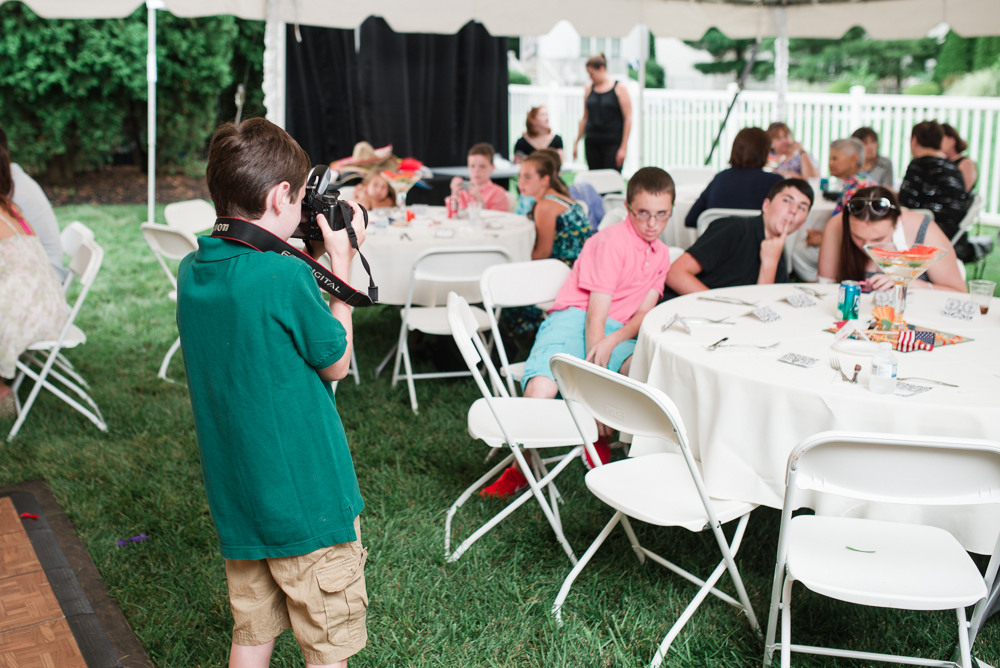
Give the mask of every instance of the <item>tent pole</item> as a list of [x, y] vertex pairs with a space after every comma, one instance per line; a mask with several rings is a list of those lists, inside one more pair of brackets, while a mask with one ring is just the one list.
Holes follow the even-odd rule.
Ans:
[[718, 146], [727, 123], [733, 109], [734, 108], [740, 93], [743, 89], [743, 85], [746, 78], [754, 65], [761, 43], [761, 38], [758, 37], [754, 45], [750, 58], [737, 82], [737, 88], [729, 107], [707, 157], [704, 163], [706, 166], [710, 164], [715, 150]]
[[147, 69], [147, 107], [148, 117], [147, 121], [148, 163], [147, 222], [155, 223], [155, 177], [156, 155], [156, 94], [157, 72], [156, 49], [156, 10], [166, 7], [162, 0], [146, 0], [147, 10], [148, 36]]
[[281, 9], [281, 0], [267, 0], [264, 42], [265, 47], [264, 54], [263, 79], [264, 102], [267, 120], [283, 128], [285, 124], [286, 29]]
[[775, 121], [785, 122], [787, 118], [787, 105], [789, 58], [789, 42], [787, 24], [787, 11], [785, 6], [774, 7], [774, 16], [778, 35], [775, 41], [775, 81], [777, 100], [775, 114]]
[[638, 168], [642, 168], [645, 164], [644, 145], [644, 97], [646, 85], [646, 70], [649, 47], [650, 32], [648, 26], [642, 24], [641, 28], [639, 70], [638, 75], [639, 90], [638, 103], [633, 113], [633, 118], [637, 120], [636, 126], [638, 142]]

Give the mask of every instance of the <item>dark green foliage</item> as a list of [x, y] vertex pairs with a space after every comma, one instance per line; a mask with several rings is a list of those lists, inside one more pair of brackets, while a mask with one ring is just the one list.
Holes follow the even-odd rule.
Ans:
[[[0, 4], [0, 122], [9, 136], [13, 157], [31, 172], [46, 172], [54, 181], [67, 181], [74, 172], [93, 168], [109, 161], [115, 153], [131, 151], [135, 163], [146, 164], [147, 88], [146, 76], [147, 12], [142, 7], [126, 18], [106, 20], [44, 20], [18, 2]], [[187, 165], [204, 158], [205, 145], [219, 119], [233, 118], [235, 82], [244, 80], [250, 62], [246, 115], [262, 115], [263, 23], [240, 21], [230, 16], [188, 19], [157, 11], [157, 154], [159, 166]]]
[[510, 84], [531, 85], [531, 79], [526, 75], [513, 69], [508, 69], [508, 80]]
[[933, 80], [939, 84], [945, 85], [956, 77], [971, 71], [972, 63], [972, 50], [973, 42], [960, 36], [953, 31], [949, 31], [941, 48], [934, 71]]
[[936, 81], [929, 81], [912, 85], [905, 89], [904, 94], [907, 95], [941, 95], [941, 87]]
[[1000, 36], [992, 36], [988, 37], [980, 37], [976, 38], [973, 50], [972, 65], [972, 71], [984, 69], [994, 66], [1000, 62]]
[[[723, 74], [731, 72], [735, 73], [737, 77], [742, 73], [751, 54], [755, 39], [731, 39], [715, 28], [710, 28], [700, 40], [686, 40], [685, 43], [694, 48], [706, 50], [713, 56], [715, 62], [695, 64], [695, 68], [706, 74]], [[773, 73], [773, 64], [766, 62], [755, 62], [751, 72], [755, 78], [762, 79]], [[773, 40], [765, 40], [762, 44], [762, 49], [773, 43]]]
[[146, 97], [145, 67], [146, 31], [138, 11], [127, 19], [102, 20], [42, 20], [21, 3], [11, 2], [0, 5], [0, 123], [8, 134], [14, 159], [31, 171], [48, 171], [53, 179], [65, 180], [75, 171], [101, 162], [126, 139], [125, 124], [133, 102], [144, 104]]
[[[646, 75], [645, 88], [665, 88], [665, 71], [663, 67], [653, 59], [649, 59], [646, 63]], [[638, 71], [629, 64], [628, 74], [631, 79], [638, 81]]]

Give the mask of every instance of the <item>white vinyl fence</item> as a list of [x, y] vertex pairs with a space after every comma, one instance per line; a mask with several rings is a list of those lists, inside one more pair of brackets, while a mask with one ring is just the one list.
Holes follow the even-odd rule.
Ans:
[[[909, 142], [913, 124], [933, 119], [953, 125], [969, 145], [966, 154], [979, 164], [978, 191], [985, 197], [985, 212], [1000, 215], [1000, 138], [998, 125], [1000, 99], [939, 96], [867, 95], [858, 87], [849, 94], [813, 93], [788, 93], [786, 120], [795, 136], [818, 161], [825, 175], [830, 141], [850, 136], [857, 127], [872, 126], [880, 137], [880, 152], [892, 160], [897, 181], [901, 179], [911, 158]], [[690, 166], [703, 165], [732, 98], [732, 91], [646, 89], [643, 99], [643, 166]], [[583, 88], [510, 85], [510, 149], [523, 130], [526, 113], [532, 106], [547, 105], [552, 128], [563, 137], [569, 163], [583, 110]], [[766, 128], [775, 118], [776, 94], [769, 91], [742, 91], [710, 164], [717, 170], [726, 167], [733, 138], [740, 129], [750, 126]], [[638, 169], [638, 134], [634, 126], [624, 170], [626, 176]], [[635, 109], [638, 89], [634, 82], [628, 83]], [[581, 142], [578, 162], [585, 160]]]

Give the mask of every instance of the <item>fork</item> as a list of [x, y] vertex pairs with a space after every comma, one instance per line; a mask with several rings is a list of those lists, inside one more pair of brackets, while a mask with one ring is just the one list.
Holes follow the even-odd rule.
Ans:
[[830, 364], [833, 369], [840, 373], [842, 380], [846, 382], [850, 382], [850, 379], [846, 375], [841, 367], [839, 359], [840, 358], [832, 357], [830, 359]]
[[896, 380], [903, 381], [921, 381], [934, 384], [951, 387], [958, 387], [960, 386], [931, 379], [916, 377], [906, 377], [904, 378], [899, 378]]
[[781, 343], [777, 342], [769, 345], [749, 344], [727, 344], [715, 346], [718, 348], [734, 347], [753, 348], [758, 348], [763, 350], [767, 350], [775, 348]]
[[720, 319], [712, 319], [705, 317], [697, 316], [692, 317], [683, 317], [683, 319], [692, 322], [697, 322], [715, 324], [736, 324], [732, 322], [726, 322], [729, 321], [730, 316], [725, 317]]
[[703, 296], [699, 296], [697, 300], [711, 301], [752, 307], [757, 306], [757, 302], [748, 302], [737, 298], [724, 295], [719, 295], [713, 297]]

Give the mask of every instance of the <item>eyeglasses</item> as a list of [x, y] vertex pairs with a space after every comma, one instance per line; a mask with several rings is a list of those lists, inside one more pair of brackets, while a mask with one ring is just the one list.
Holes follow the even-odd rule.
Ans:
[[863, 198], [854, 197], [847, 203], [847, 207], [850, 214], [856, 216], [860, 216], [864, 214], [866, 209], [873, 215], [880, 218], [885, 216], [892, 210], [900, 210], [887, 198], [883, 197], [875, 199]]
[[637, 212], [629, 207], [629, 211], [633, 217], [643, 223], [648, 223], [651, 219], [655, 219], [658, 222], [663, 222], [668, 220], [672, 212], [671, 210], [656, 212], [658, 213], [652, 213], [643, 210]]

